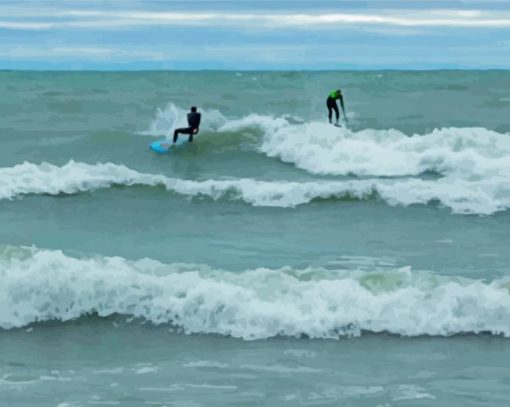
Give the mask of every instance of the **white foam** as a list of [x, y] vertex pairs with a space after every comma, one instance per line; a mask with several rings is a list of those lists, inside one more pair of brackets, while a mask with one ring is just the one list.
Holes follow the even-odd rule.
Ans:
[[156, 324], [172, 324], [181, 328], [184, 333], [220, 334], [247, 339], [260, 339], [282, 335], [294, 337], [333, 338], [348, 334], [357, 335], [363, 330], [374, 332], [389, 332], [406, 336], [429, 335], [449, 335], [462, 332], [477, 333], [485, 331], [510, 336], [510, 297], [507, 283], [498, 280], [491, 283], [459, 278], [450, 278], [404, 270], [375, 270], [370, 273], [347, 270], [308, 269], [301, 271], [288, 268], [278, 270], [260, 269], [235, 273], [198, 266], [165, 265], [154, 261], [130, 261], [117, 257], [74, 258], [57, 251], [0, 246], [0, 328], [21, 327], [36, 321], [58, 320], [66, 321], [94, 312], [103, 317], [118, 313], [144, 319]]
[[[158, 137], [164, 136], [169, 138], [175, 128], [184, 127], [188, 127], [187, 120], [187, 113], [189, 113], [189, 109], [183, 109], [172, 103], [169, 103], [164, 109], [157, 109], [155, 118], [152, 121], [148, 130], [141, 132], [142, 135], [146, 135]], [[200, 130], [212, 131], [216, 130], [227, 122], [227, 119], [222, 115], [220, 111], [213, 109], [206, 109], [206, 110], [199, 108], [199, 110], [202, 114]]]
[[71, 161], [61, 167], [45, 163], [38, 165], [26, 162], [17, 166], [0, 169], [0, 199], [11, 199], [28, 194], [72, 194], [119, 185], [132, 186], [136, 185], [161, 186], [172, 192], [188, 196], [207, 196], [216, 200], [222, 198], [241, 200], [255, 206], [294, 207], [319, 198], [323, 199], [349, 197], [364, 199], [376, 194], [391, 205], [399, 205], [424, 204], [437, 200], [457, 213], [489, 214], [510, 208], [510, 180], [502, 177], [474, 181], [445, 177], [437, 180], [407, 179], [358, 179], [342, 181], [314, 181], [300, 182], [278, 181], [262, 181], [246, 178], [242, 179], [193, 181], [167, 177], [157, 174], [140, 173], [125, 166], [111, 163], [100, 163], [93, 165]]
[[[466, 128], [438, 128], [429, 133], [408, 135], [396, 129], [377, 130], [369, 129], [354, 131], [347, 128], [336, 128], [322, 121], [302, 122], [286, 115], [279, 117], [256, 114], [252, 114], [236, 119], [228, 119], [219, 110], [204, 110], [202, 128], [216, 132], [236, 132], [251, 128], [260, 129], [263, 136], [258, 150], [268, 156], [293, 164], [297, 167], [315, 174], [371, 176], [414, 176], [428, 171], [464, 177], [484, 177], [510, 174], [510, 135], [496, 132], [482, 127]], [[169, 136], [174, 128], [186, 126], [186, 111], [170, 102], [164, 109], [158, 109], [155, 118], [146, 134], [158, 136]], [[350, 118], [355, 116], [355, 112], [350, 112]]]
[[181, 366], [188, 368], [225, 368], [229, 367], [229, 365], [225, 363], [223, 363], [216, 361], [202, 360], [186, 363]]
[[498, 133], [484, 128], [442, 128], [423, 135], [416, 134], [409, 136], [396, 129], [383, 130], [367, 129], [359, 131], [352, 131], [346, 128], [337, 128], [323, 122], [292, 123], [284, 117], [273, 117], [253, 114], [237, 120], [230, 120], [220, 127], [218, 131], [238, 131], [245, 128], [257, 128], [263, 131], [263, 140], [258, 150], [270, 157], [275, 157], [314, 174], [373, 176], [405, 176], [416, 175], [429, 171], [460, 177], [501, 176], [510, 174], [510, 135]]
[[263, 371], [281, 373], [319, 373], [323, 370], [304, 366], [293, 366], [291, 367], [278, 364], [270, 365], [255, 365], [251, 364], [249, 365], [241, 365], [240, 368], [242, 369], [259, 371]]
[[160, 369], [160, 367], [152, 366], [143, 366], [139, 367], [132, 369], [133, 373], [138, 375], [152, 373], [157, 373]]

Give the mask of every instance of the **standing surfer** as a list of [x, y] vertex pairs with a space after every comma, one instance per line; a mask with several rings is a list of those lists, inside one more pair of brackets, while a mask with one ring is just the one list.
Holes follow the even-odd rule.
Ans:
[[333, 91], [329, 94], [326, 102], [328, 110], [328, 114], [329, 122], [330, 124], [332, 121], [332, 112], [334, 109], [336, 117], [336, 121], [335, 125], [338, 126], [339, 124], [339, 110], [336, 102], [339, 98], [344, 117], [347, 122], [347, 117], [345, 113], [344, 102], [342, 93], [340, 89], [338, 89]]
[[173, 143], [177, 143], [176, 142], [178, 138], [178, 134], [189, 134], [188, 142], [193, 142], [193, 136], [197, 134], [199, 130], [199, 127], [201, 118], [201, 114], [197, 112], [197, 108], [195, 106], [191, 106], [190, 113], [187, 114], [188, 128], [179, 128], [174, 131], [173, 139]]

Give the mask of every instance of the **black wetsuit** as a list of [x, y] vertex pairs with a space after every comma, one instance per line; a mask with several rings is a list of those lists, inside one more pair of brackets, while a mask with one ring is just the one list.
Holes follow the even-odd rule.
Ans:
[[329, 96], [328, 97], [326, 103], [327, 104], [328, 112], [328, 118], [330, 123], [331, 123], [332, 117], [332, 112], [334, 109], [336, 117], [336, 119], [337, 123], [339, 119], [339, 111], [338, 106], [335, 99], [333, 97]]
[[173, 140], [174, 144], [178, 138], [178, 134], [188, 134], [189, 136], [188, 141], [191, 142], [193, 141], [193, 136], [198, 133], [201, 118], [201, 114], [197, 112], [192, 112], [187, 114], [188, 126], [190, 127], [184, 128], [179, 128], [174, 131]]

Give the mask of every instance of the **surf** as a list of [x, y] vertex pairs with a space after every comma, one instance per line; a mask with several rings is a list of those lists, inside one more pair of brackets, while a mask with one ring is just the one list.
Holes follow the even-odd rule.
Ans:
[[117, 315], [139, 319], [155, 325], [169, 325], [186, 334], [215, 334], [251, 340], [281, 336], [332, 339], [348, 336], [359, 336], [364, 332], [397, 334], [403, 336], [448, 336], [463, 333], [488, 333], [510, 337], [510, 298], [508, 281], [503, 279], [486, 282], [465, 278], [440, 276], [406, 267], [365, 268], [333, 269], [314, 268], [298, 269], [287, 267], [279, 269], [260, 268], [236, 272], [191, 264], [165, 264], [148, 258], [133, 261], [118, 257], [71, 257], [61, 251], [2, 245], [0, 249], [0, 273], [3, 283], [0, 287], [0, 327], [4, 329], [17, 328], [44, 321], [70, 321], [83, 316], [95, 314], [102, 318]]
[[[276, 116], [253, 113], [242, 117], [227, 117], [217, 110], [205, 110], [203, 114], [204, 126], [208, 139], [219, 139], [222, 135], [236, 133], [241, 140], [246, 132], [258, 132], [258, 139], [254, 144], [255, 151], [268, 157], [282, 161], [314, 175], [395, 177], [414, 176], [430, 172], [445, 176], [469, 178], [510, 175], [510, 135], [481, 127], [440, 127], [424, 134], [407, 134], [397, 129], [358, 129], [354, 126], [337, 128], [323, 121], [312, 119], [307, 121], [302, 118], [289, 115]], [[164, 109], [158, 109], [149, 129], [141, 133], [158, 136], [169, 135], [173, 128], [184, 125], [186, 111], [171, 103]]]
[[433, 179], [407, 178], [401, 179], [382, 179], [378, 178], [364, 179], [300, 181], [276, 180], [266, 181], [249, 178], [192, 180], [170, 177], [160, 174], [143, 173], [122, 165], [111, 163], [102, 163], [90, 164], [71, 161], [61, 167], [47, 163], [36, 164], [27, 162], [12, 167], [0, 168], [0, 200], [10, 200], [28, 195], [71, 195], [119, 186], [132, 187], [139, 186], [164, 188], [168, 192], [189, 197], [206, 197], [215, 201], [223, 199], [240, 201], [253, 206], [290, 208], [320, 200], [332, 200], [350, 199], [365, 200], [377, 198], [393, 206], [425, 205], [437, 201], [457, 214], [470, 214], [489, 215], [510, 208], [510, 183], [507, 178], [482, 179], [473, 181], [448, 177]]
[[443, 175], [483, 176], [510, 172], [510, 135], [497, 132], [483, 128], [438, 128], [429, 133], [408, 135], [396, 129], [379, 130], [375, 129], [352, 130], [348, 128], [337, 128], [323, 122], [313, 121], [295, 124], [282, 117], [276, 118], [260, 115], [251, 115], [240, 119], [230, 121], [221, 127], [218, 131], [238, 131], [244, 128], [259, 128], [263, 134], [257, 150], [271, 158], [276, 158], [313, 174], [322, 175], [345, 175], [386, 177], [405, 176], [414, 176], [428, 172], [433, 172]]
[[[164, 108], [157, 108], [153, 118], [146, 129], [138, 132], [138, 134], [145, 136], [158, 137], [165, 137], [170, 138], [175, 128], [188, 127], [186, 116], [189, 111], [189, 108], [185, 109], [180, 107], [173, 103], [168, 103]], [[225, 124], [228, 120], [218, 109], [199, 109], [202, 114], [201, 131], [213, 132]]]

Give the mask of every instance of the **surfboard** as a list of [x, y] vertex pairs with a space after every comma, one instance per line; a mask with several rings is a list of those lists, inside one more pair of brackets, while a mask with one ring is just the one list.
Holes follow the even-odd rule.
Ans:
[[159, 154], [168, 153], [174, 148], [182, 145], [186, 143], [187, 143], [188, 136], [187, 135], [183, 137], [182, 134], [178, 139], [176, 143], [172, 143], [172, 140], [166, 140], [168, 139], [163, 140], [155, 141], [149, 144], [150, 149]]

